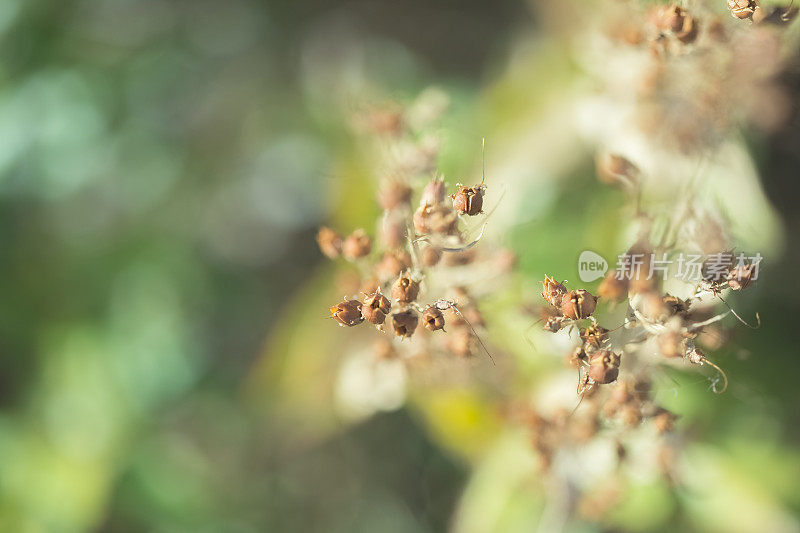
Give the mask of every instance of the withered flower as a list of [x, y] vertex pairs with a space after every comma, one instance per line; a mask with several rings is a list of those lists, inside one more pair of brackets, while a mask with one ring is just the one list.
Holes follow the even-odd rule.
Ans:
[[561, 309], [564, 316], [573, 319], [585, 319], [592, 315], [596, 307], [597, 298], [587, 291], [583, 289], [573, 291], [569, 291], [563, 295], [561, 303]]
[[348, 301], [344, 301], [334, 306], [330, 307], [331, 317], [337, 321], [340, 325], [352, 327], [363, 322], [364, 318], [361, 313], [362, 304], [357, 300], [350, 300]]
[[409, 309], [404, 311], [392, 314], [392, 325], [395, 335], [404, 338], [411, 337], [417, 328], [418, 322], [418, 317], [415, 311]]

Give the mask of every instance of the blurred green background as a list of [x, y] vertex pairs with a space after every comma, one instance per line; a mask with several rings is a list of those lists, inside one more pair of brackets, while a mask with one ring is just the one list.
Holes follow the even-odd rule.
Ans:
[[[589, 222], [619, 205], [621, 196], [594, 183], [591, 143], [556, 128], [545, 109], [584, 73], [561, 40], [561, 24], [544, 26], [559, 2], [477, 1], [38, 0], [1, 0], [0, 10], [0, 531], [440, 531], [453, 526], [454, 516], [487, 515], [493, 520], [466, 530], [530, 530], [538, 523], [538, 491], [510, 490], [507, 484], [531, 485], [536, 473], [518, 448], [492, 444], [499, 431], [496, 417], [469, 386], [450, 390], [406, 408], [351, 422], [338, 417], [330, 405], [336, 366], [329, 353], [347, 345], [346, 335], [325, 318], [326, 302], [339, 297], [313, 238], [319, 224], [372, 228], [374, 185], [346, 122], [351, 112], [364, 101], [409, 100], [431, 84], [450, 95], [441, 166], [447, 176], [472, 171], [478, 163], [480, 137], [489, 137], [488, 167], [514, 166], [509, 183], [530, 183], [515, 196], [500, 241], [518, 252], [523, 279], [574, 268], [574, 253], [589, 245], [613, 254], [625, 242], [603, 238], [602, 227]], [[760, 310], [764, 328], [743, 334], [724, 362], [735, 385], [725, 397], [712, 396], [703, 382], [683, 387], [679, 404], [709, 472], [699, 474], [712, 488], [727, 486], [725, 496], [699, 505], [695, 495], [652, 482], [610, 524], [623, 529], [730, 531], [728, 505], [752, 504], [737, 530], [796, 531], [800, 497], [800, 454], [797, 450], [800, 360], [794, 330], [798, 313], [798, 127], [795, 119], [772, 136], [744, 135], [767, 195], [752, 200], [756, 234], [774, 252], [759, 292], [743, 300], [744, 311]], [[508, 461], [531, 473], [509, 482]], [[587, 197], [595, 200], [581, 215], [564, 222], [562, 211], [580, 212]], [[800, 78], [788, 76], [796, 103]], [[526, 166], [545, 154], [558, 162]], [[610, 215], [602, 218], [607, 228], [619, 223]]]

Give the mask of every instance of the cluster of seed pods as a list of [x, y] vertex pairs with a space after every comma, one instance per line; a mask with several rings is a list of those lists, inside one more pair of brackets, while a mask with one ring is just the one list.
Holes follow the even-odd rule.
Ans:
[[[401, 340], [415, 336], [420, 329], [446, 333], [447, 350], [462, 356], [472, 355], [478, 345], [486, 349], [475, 330], [485, 323], [468, 288], [454, 283], [443, 287], [429, 283], [429, 274], [436, 269], [455, 269], [471, 265], [479, 256], [475, 248], [480, 236], [469, 241], [464, 233], [462, 219], [483, 215], [485, 187], [484, 180], [473, 186], [457, 185], [449, 195], [444, 179], [438, 176], [421, 182], [412, 172], [402, 171], [409, 165], [397, 165], [398, 170], [382, 180], [376, 199], [382, 210], [374, 242], [362, 228], [345, 237], [328, 227], [320, 228], [317, 239], [321, 252], [331, 259], [343, 258], [357, 267], [361, 279], [358, 297], [344, 300], [330, 307], [331, 318], [341, 326], [353, 327], [367, 322]], [[399, 126], [389, 129], [392, 136], [403, 136], [405, 120], [391, 121]], [[448, 276], [436, 276], [440, 281]]]

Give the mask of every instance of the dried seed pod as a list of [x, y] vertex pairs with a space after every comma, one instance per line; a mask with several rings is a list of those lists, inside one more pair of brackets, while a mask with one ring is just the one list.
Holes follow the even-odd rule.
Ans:
[[336, 259], [342, 254], [342, 239], [340, 235], [329, 227], [321, 227], [316, 238], [321, 251], [324, 255], [331, 259]]
[[677, 315], [684, 317], [688, 316], [689, 306], [689, 301], [678, 298], [669, 294], [666, 294], [662, 299], [671, 317]]
[[756, 11], [761, 9], [758, 0], [727, 0], [728, 7], [734, 17], [740, 19], [752, 19]]
[[342, 255], [347, 259], [351, 261], [365, 256], [371, 252], [372, 244], [370, 238], [363, 229], [358, 229], [348, 236], [344, 241], [342, 247]]
[[420, 257], [422, 264], [426, 267], [432, 267], [439, 263], [442, 257], [442, 250], [437, 247], [429, 245], [423, 248], [420, 253]]
[[467, 187], [459, 184], [456, 194], [451, 195], [454, 210], [460, 215], [476, 216], [482, 212], [484, 190], [484, 186]]
[[620, 356], [610, 350], [604, 349], [594, 352], [590, 357], [590, 364], [589, 375], [596, 383], [605, 384], [611, 383], [616, 380], [619, 374]]
[[582, 362], [588, 361], [588, 357], [582, 346], [578, 346], [568, 354], [566, 359], [567, 365], [573, 368], [578, 368]]
[[542, 292], [541, 294], [544, 299], [554, 307], [560, 308], [563, 297], [568, 291], [566, 287], [561, 283], [557, 282], [556, 280], [546, 275], [544, 281], [540, 281], [542, 284]]
[[407, 273], [402, 273], [395, 282], [392, 288], [392, 296], [394, 300], [403, 303], [409, 303], [415, 301], [418, 295], [419, 289], [419, 282], [412, 279]]
[[446, 196], [446, 188], [443, 180], [436, 178], [434, 178], [427, 184], [423, 190], [420, 201], [420, 207], [428, 206], [432, 206], [443, 203]]
[[404, 311], [392, 314], [392, 325], [395, 335], [405, 338], [407, 337], [411, 337], [416, 329], [418, 324], [418, 317], [415, 311], [409, 309]]
[[662, 296], [656, 291], [650, 291], [639, 296], [639, 310], [649, 321], [656, 322], [664, 322], [669, 318], [671, 309], [665, 302]]
[[640, 407], [634, 404], [629, 403], [621, 408], [619, 414], [620, 418], [625, 425], [629, 427], [634, 427], [639, 425], [642, 420], [642, 413]]
[[402, 272], [411, 267], [411, 256], [406, 252], [386, 252], [375, 267], [375, 273], [378, 278], [384, 282], [392, 279], [396, 277]]
[[658, 9], [655, 18], [655, 24], [660, 31], [667, 32], [679, 32], [683, 27], [686, 16], [686, 12], [680, 7], [676, 5], [670, 5]]
[[597, 298], [587, 291], [582, 289], [570, 291], [563, 295], [561, 303], [562, 314], [566, 317], [572, 319], [585, 319], [592, 315], [596, 307]]
[[378, 289], [374, 293], [367, 296], [361, 310], [363, 317], [368, 321], [373, 324], [379, 325], [384, 323], [386, 316], [391, 311], [391, 304], [387, 298]]
[[656, 341], [660, 351], [663, 356], [669, 358], [683, 357], [685, 350], [685, 338], [679, 331], [669, 330], [661, 333], [657, 336]]
[[450, 235], [454, 234], [457, 228], [457, 219], [456, 215], [450, 207], [444, 204], [437, 204], [433, 205], [422, 205], [414, 214], [413, 218], [415, 230], [421, 235], [434, 234]]
[[727, 277], [729, 287], [733, 290], [742, 290], [750, 286], [755, 279], [756, 271], [756, 264], [748, 264], [746, 265], [738, 265], [731, 269]]
[[696, 40], [698, 33], [698, 24], [697, 19], [689, 15], [684, 15], [682, 27], [677, 31], [674, 32], [675, 37], [684, 44], [688, 44]]
[[677, 421], [677, 416], [668, 410], [662, 408], [653, 418], [654, 425], [658, 434], [662, 435], [673, 430], [676, 419]]
[[441, 310], [433, 306], [428, 306], [425, 310], [422, 316], [424, 326], [431, 331], [444, 330], [445, 322], [444, 316]]
[[550, 332], [554, 333], [559, 331], [565, 327], [566, 318], [562, 316], [554, 316], [547, 319], [544, 326], [544, 330]]
[[373, 277], [369, 277], [363, 281], [358, 291], [359, 293], [364, 294], [372, 294], [380, 288], [381, 284], [377, 278]]
[[609, 340], [609, 330], [597, 324], [593, 324], [587, 328], [579, 332], [580, 337], [588, 348], [599, 349]]
[[408, 204], [411, 198], [412, 190], [409, 185], [401, 181], [394, 179], [385, 181], [378, 194], [378, 203], [383, 209], [389, 211]]
[[407, 229], [406, 222], [403, 217], [390, 216], [383, 219], [379, 224], [379, 239], [385, 249], [393, 250], [402, 248], [407, 243]]
[[344, 301], [334, 306], [330, 307], [331, 317], [335, 319], [340, 325], [352, 327], [363, 322], [364, 318], [361, 313], [362, 304], [357, 300], [350, 300], [348, 301]]
[[627, 297], [628, 289], [628, 278], [618, 279], [617, 272], [616, 270], [611, 270], [605, 277], [599, 286], [597, 290], [599, 297], [612, 301], [618, 302], [623, 300]]

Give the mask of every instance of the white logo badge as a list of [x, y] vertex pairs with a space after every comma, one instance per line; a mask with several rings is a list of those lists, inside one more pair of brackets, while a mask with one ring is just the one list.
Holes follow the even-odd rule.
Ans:
[[579, 276], [582, 282], [592, 282], [604, 276], [608, 270], [608, 263], [601, 255], [589, 250], [585, 250], [580, 255], [578, 261], [578, 270]]

